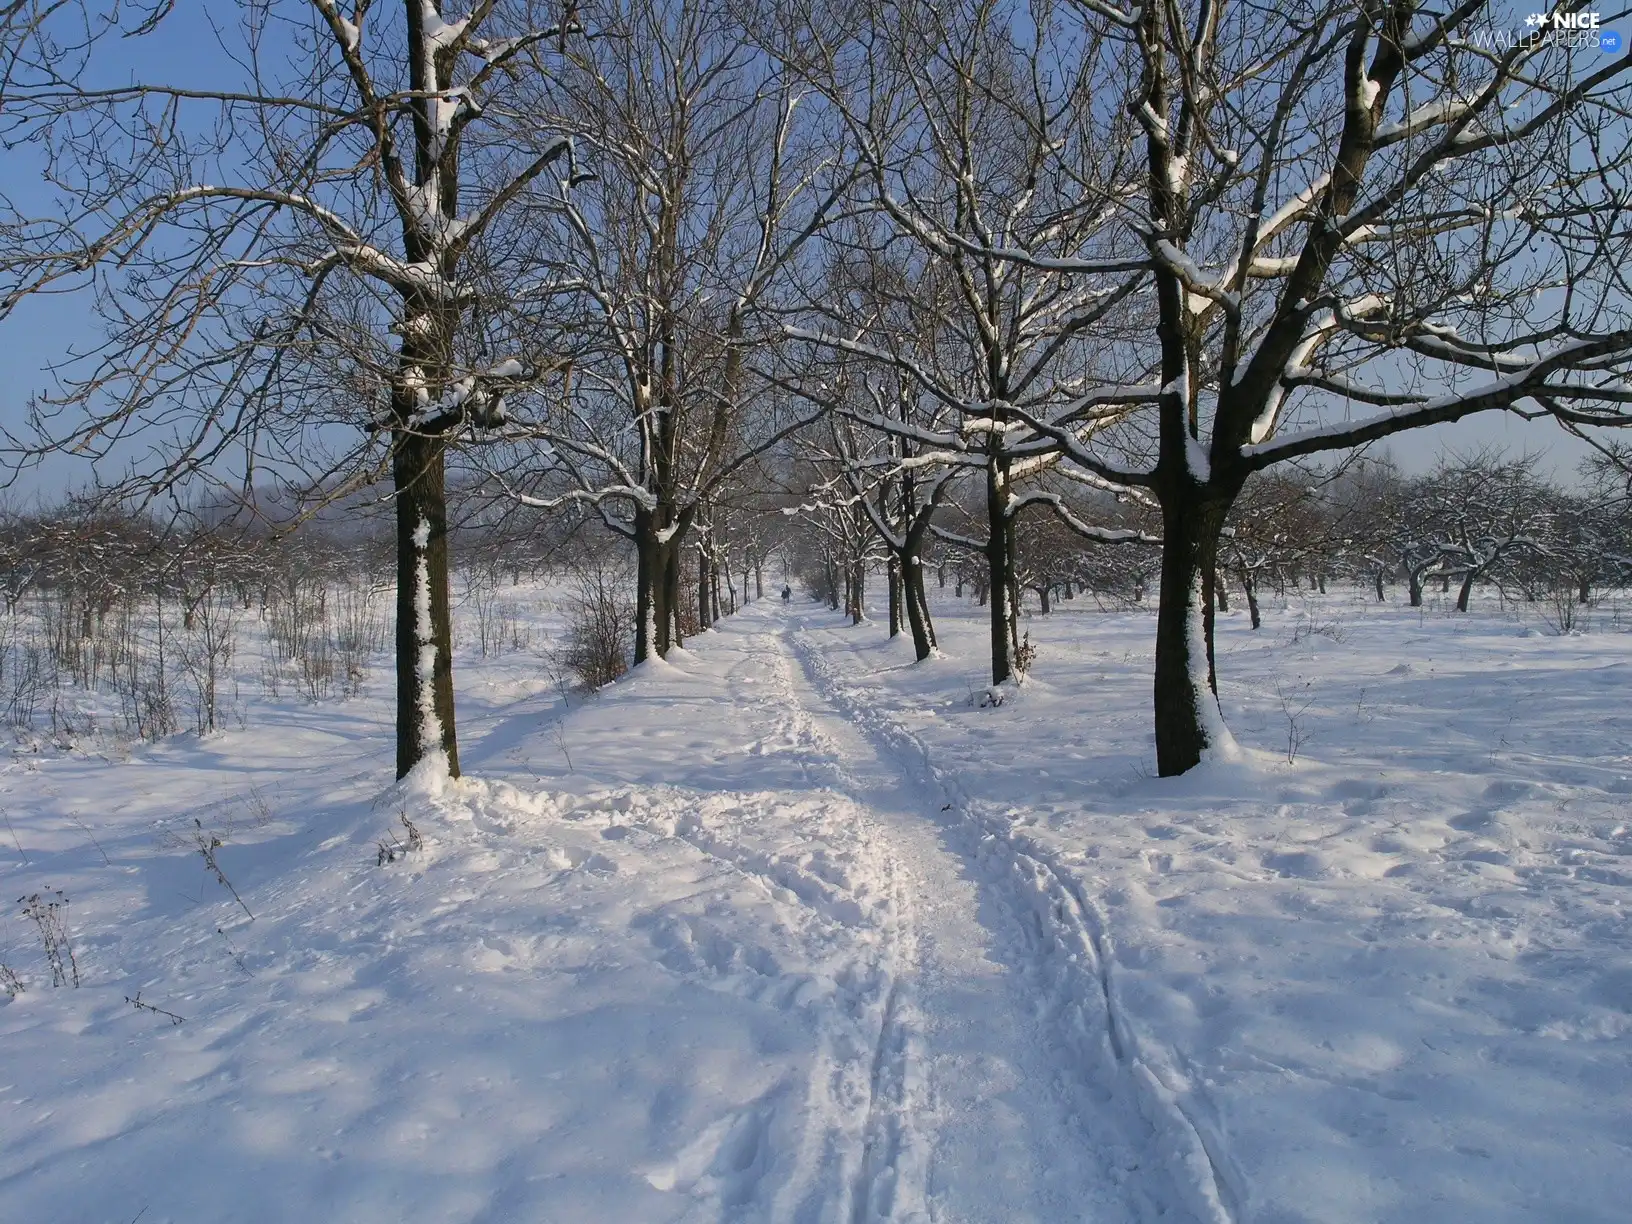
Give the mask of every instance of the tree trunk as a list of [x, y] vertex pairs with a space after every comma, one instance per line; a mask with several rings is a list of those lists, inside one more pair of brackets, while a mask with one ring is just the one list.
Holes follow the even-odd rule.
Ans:
[[1013, 593], [1015, 587], [1014, 558], [1012, 543], [1013, 525], [1008, 513], [1007, 473], [997, 462], [989, 462], [986, 469], [986, 509], [988, 536], [985, 552], [987, 564], [987, 592], [990, 601], [989, 626], [992, 684], [1001, 684], [1011, 677], [1013, 666], [1013, 644], [1015, 636]]
[[1582, 605], [1590, 604], [1591, 581], [1590, 577], [1583, 577], [1579, 580], [1577, 596], [1577, 602]]
[[853, 563], [850, 585], [851, 597], [850, 615], [853, 626], [861, 624], [865, 618], [865, 562], [858, 560]]
[[698, 593], [698, 623], [700, 631], [707, 629], [711, 625], [708, 576], [709, 570], [707, 557], [704, 550], [699, 547], [698, 554], [697, 587]]
[[678, 534], [664, 545], [663, 560], [663, 584], [664, 590], [662, 606], [666, 615], [659, 625], [659, 654], [665, 658], [672, 647], [683, 647], [683, 636], [680, 624], [681, 592], [682, 588], [680, 572], [681, 563]]
[[397, 778], [403, 777], [432, 752], [442, 750], [450, 776], [459, 777], [452, 671], [444, 439], [402, 431], [396, 435], [393, 459], [396, 513], [398, 591], [396, 617], [397, 727]]
[[654, 656], [664, 658], [671, 646], [681, 644], [678, 622], [680, 610], [681, 531], [672, 532], [666, 541], [659, 538], [668, 527], [659, 512], [637, 510], [634, 521], [637, 561], [635, 664]]
[[930, 657], [936, 646], [933, 624], [928, 609], [924, 585], [922, 567], [917, 558], [909, 555], [903, 574], [904, 599], [907, 619], [913, 640], [916, 660], [920, 662]]
[[1374, 579], [1376, 595], [1379, 602], [1386, 602], [1386, 597], [1384, 582], [1384, 573], [1380, 567], [1374, 573]]
[[669, 614], [664, 581], [666, 560], [664, 547], [657, 541], [657, 522], [654, 513], [644, 510], [636, 510], [634, 522], [637, 558], [636, 636], [634, 661], [637, 665], [652, 657], [660, 657], [667, 651]]
[[1044, 584], [1035, 588], [1039, 594], [1040, 604], [1040, 614], [1045, 616], [1050, 614], [1051, 610], [1050, 593], [1051, 589], [1049, 585]]
[[1460, 588], [1456, 607], [1458, 612], [1464, 613], [1468, 611], [1471, 590], [1477, 575], [1477, 571], [1470, 569], [1464, 578]]
[[1415, 570], [1407, 572], [1409, 607], [1421, 607], [1423, 603], [1424, 591], [1423, 575]]
[[888, 567], [888, 620], [889, 624], [888, 637], [893, 638], [900, 635], [902, 625], [901, 590], [901, 568], [899, 560], [892, 554]]
[[1226, 584], [1217, 582], [1216, 571], [1212, 577], [1212, 585], [1216, 598], [1217, 610], [1226, 614], [1230, 612]]
[[1232, 499], [1231, 495], [1192, 483], [1163, 497], [1163, 540], [1154, 678], [1155, 735], [1159, 776], [1176, 776], [1194, 767], [1212, 744], [1209, 727], [1223, 728], [1217, 700], [1213, 653], [1212, 583], [1218, 538]]
[[1249, 612], [1250, 624], [1251, 629], [1255, 631], [1261, 629], [1261, 618], [1255, 583], [1251, 572], [1243, 565], [1238, 571], [1238, 577], [1241, 583]]

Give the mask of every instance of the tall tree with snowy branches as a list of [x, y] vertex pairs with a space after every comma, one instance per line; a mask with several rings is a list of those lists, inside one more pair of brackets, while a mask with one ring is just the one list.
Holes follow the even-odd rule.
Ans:
[[[811, 289], [807, 311], [787, 329], [805, 347], [784, 377], [786, 386], [863, 426], [899, 440], [900, 472], [962, 467], [981, 480], [984, 533], [955, 541], [987, 562], [992, 683], [1010, 680], [1018, 646], [1013, 525], [1026, 506], [1040, 502], [1085, 537], [1120, 541], [1129, 534], [1081, 523], [1056, 491], [1027, 482], [1058, 464], [1062, 444], [1029, 422], [1046, 418], [1081, 445], [1122, 411], [1096, 394], [1092, 411], [1080, 400], [1114, 375], [1137, 378], [1149, 356], [1123, 343], [1121, 333], [1138, 327], [1139, 290], [1148, 280], [1143, 249], [1122, 240], [1126, 258], [1116, 255], [1114, 220], [1133, 184], [1129, 119], [1095, 104], [1095, 87], [1116, 47], [1109, 40], [1078, 38], [1058, 10], [970, 1], [956, 4], [878, 4], [794, 19], [767, 37], [841, 118], [862, 173], [857, 200], [865, 219], [827, 230], [832, 274]], [[823, 370], [841, 364], [863, 382], [903, 384], [911, 412], [875, 408], [872, 395], [844, 395]], [[1076, 264], [1090, 251], [1105, 256], [1103, 277], [1079, 276]], [[1077, 478], [1103, 488], [1108, 482], [1078, 469]]]
[[535, 433], [548, 457], [506, 480], [520, 500], [544, 510], [572, 504], [594, 507], [610, 529], [632, 541], [637, 559], [636, 662], [664, 654], [679, 641], [681, 570], [689, 537], [737, 475], [811, 420], [756, 376], [750, 356], [774, 341], [776, 306], [812, 238], [848, 199], [849, 170], [810, 103], [748, 42], [737, 6], [717, 0], [594, 0], [580, 10], [597, 37], [569, 50], [560, 75], [540, 83], [532, 112], [546, 139], [570, 132], [593, 179], [581, 192], [533, 192], [530, 207], [551, 270], [534, 291], [572, 323], [581, 342], [569, 389], [539, 410]]
[[[1434, 12], [1410, 0], [1252, 5], [1213, 0], [1123, 6], [1108, 0], [1075, 0], [1086, 30], [1121, 47], [1125, 72], [1116, 94], [1137, 123], [1143, 189], [1120, 205], [1118, 223], [1141, 244], [1155, 293], [1150, 345], [1159, 372], [1142, 386], [1110, 381], [1082, 403], [1139, 408], [1157, 447], [1154, 464], [1081, 442], [1072, 422], [1018, 404], [1011, 410], [1100, 478], [1146, 488], [1162, 505], [1164, 541], [1154, 680], [1156, 759], [1161, 775], [1181, 774], [1230, 741], [1217, 702], [1212, 645], [1213, 584], [1223, 523], [1250, 475], [1280, 463], [1490, 411], [1553, 416], [1579, 430], [1632, 424], [1632, 299], [1624, 273], [1632, 223], [1628, 160], [1632, 59], [1566, 35], [1559, 17], [1583, 6], [1562, 3], [1526, 34], [1497, 39], [1494, 6], [1471, 0]], [[1085, 256], [1075, 266], [1089, 280], [1120, 274], [1121, 262]], [[1058, 267], [1060, 261], [1018, 250], [1015, 263]]]
[[149, 496], [230, 479], [249, 489], [263, 474], [306, 482], [330, 495], [389, 478], [397, 533], [397, 775], [431, 759], [458, 774], [450, 630], [445, 452], [465, 438], [506, 425], [506, 397], [550, 375], [563, 361], [507, 315], [505, 285], [522, 278], [526, 248], [489, 241], [533, 182], [547, 173], [572, 182], [572, 141], [563, 136], [517, 153], [507, 100], [579, 33], [570, 10], [502, 0], [479, 0], [457, 18], [437, 0], [273, 0], [244, 7], [238, 41], [223, 40], [222, 57], [242, 70], [236, 87], [168, 81], [115, 85], [35, 79], [13, 93], [10, 135], [39, 149], [54, 199], [30, 210], [15, 202], [5, 220], [0, 298], [12, 305], [31, 293], [93, 286], [106, 339], [61, 367], [59, 393], [38, 401], [28, 434], [11, 439], [14, 462], [66, 450], [102, 461], [99, 475], [113, 494]]

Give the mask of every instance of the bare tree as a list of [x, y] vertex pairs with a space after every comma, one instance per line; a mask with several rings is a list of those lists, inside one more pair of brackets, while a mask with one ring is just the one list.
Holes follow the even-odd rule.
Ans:
[[337, 0], [286, 0], [245, 9], [239, 38], [221, 50], [245, 75], [238, 91], [148, 82], [100, 92], [42, 83], [9, 112], [48, 155], [48, 177], [61, 207], [27, 214], [14, 207], [6, 223], [0, 303], [42, 290], [93, 289], [107, 338], [60, 371], [61, 392], [37, 403], [30, 434], [12, 439], [15, 463], [58, 451], [88, 456], [117, 492], [148, 494], [237, 480], [247, 491], [263, 473], [333, 496], [390, 475], [397, 533], [397, 774], [434, 755], [458, 774], [449, 614], [445, 452], [463, 438], [506, 422], [505, 398], [561, 364], [505, 316], [503, 285], [521, 276], [526, 250], [488, 241], [519, 197], [552, 166], [570, 181], [572, 142], [564, 135], [522, 154], [504, 130], [505, 100], [577, 29], [573, 18], [535, 12], [533, 4], [477, 0], [466, 16], [446, 20], [439, 0], [403, 0], [394, 14], [365, 0], [343, 12]]
[[[1419, 479], [1407, 504], [1415, 515], [1409, 529], [1418, 555], [1437, 554], [1432, 572], [1448, 581], [1461, 580], [1456, 605], [1457, 611], [1467, 613], [1473, 585], [1496, 576], [1525, 554], [1539, 555], [1550, 552], [1557, 525], [1557, 504], [1552, 492], [1535, 478], [1535, 458], [1506, 459], [1487, 451], [1464, 457], [1442, 460], [1431, 473]], [[1414, 603], [1420, 603], [1421, 578], [1413, 581]]]
[[[1212, 0], [1125, 8], [1109, 0], [1077, 0], [1087, 31], [1122, 48], [1127, 70], [1118, 94], [1139, 125], [1144, 188], [1119, 216], [1144, 249], [1154, 289], [1156, 375], [1143, 386], [1107, 385], [1101, 403], [1144, 401], [1157, 455], [1151, 466], [1082, 443], [1042, 413], [1016, 412], [1103, 480], [1147, 487], [1162, 504], [1164, 544], [1154, 690], [1157, 766], [1163, 776], [1185, 772], [1227, 737], [1217, 702], [1211, 643], [1214, 578], [1222, 527], [1249, 476], [1279, 463], [1490, 410], [1553, 415], [1583, 430], [1630, 423], [1625, 376], [1632, 339], [1624, 264], [1630, 234], [1625, 149], [1630, 58], [1576, 50], [1547, 31], [1496, 46], [1473, 35], [1496, 20], [1491, 5], [1471, 0], [1434, 13], [1409, 0], [1265, 7]], [[1120, 269], [1120, 260], [1080, 258], [1080, 274], [1096, 282]], [[1041, 262], [1035, 252], [1014, 252], [1015, 263]]]
[[806, 423], [787, 396], [769, 394], [746, 358], [775, 338], [767, 314], [809, 239], [842, 202], [847, 179], [832, 146], [811, 136], [807, 106], [766, 59], [753, 53], [733, 5], [713, 0], [632, 0], [581, 8], [597, 37], [569, 51], [561, 74], [541, 86], [535, 113], [547, 130], [571, 132], [593, 177], [578, 192], [533, 193], [532, 214], [553, 266], [540, 288], [583, 338], [567, 392], [549, 406], [535, 433], [549, 446], [548, 462], [533, 477], [508, 480], [517, 495], [534, 506], [594, 505], [610, 528], [633, 541], [637, 557], [636, 663], [678, 643], [683, 561], [688, 538], [738, 473]]
[[1246, 599], [1251, 626], [1255, 631], [1261, 627], [1260, 589], [1265, 581], [1276, 581], [1284, 588], [1286, 577], [1319, 556], [1328, 547], [1330, 538], [1319, 496], [1320, 474], [1271, 472], [1258, 474], [1247, 482], [1233, 507], [1220, 538], [1217, 562], [1222, 572], [1213, 594], [1222, 602], [1227, 576], [1235, 576]]
[[[1080, 39], [1047, 7], [917, 3], [856, 9], [856, 29], [823, 20], [779, 32], [789, 63], [830, 100], [861, 160], [866, 216], [824, 234], [832, 254], [827, 279], [812, 288], [808, 318], [788, 330], [807, 345], [785, 385], [864, 426], [901, 440], [900, 471], [936, 465], [967, 468], [984, 481], [984, 508], [979, 524], [953, 542], [986, 558], [993, 683], [1009, 679], [1017, 646], [1014, 521], [1025, 505], [1058, 495], [1024, 491], [1026, 480], [1056, 464], [1060, 443], [1026, 422], [1043, 417], [1081, 444], [1119, 409], [1088, 390], [1112, 372], [1128, 375], [1111, 329], [1144, 277], [1142, 251], [1098, 279], [1076, 275], [1076, 258], [1099, 247], [1128, 187], [1126, 116], [1106, 118], [1094, 100], [1094, 84], [1111, 49], [1102, 38]], [[900, 402], [890, 383], [910, 388], [910, 413], [873, 405], [871, 396], [840, 394], [827, 369], [866, 370], [881, 371], [888, 405]]]
[[[814, 492], [860, 514], [859, 523], [869, 524], [888, 559], [889, 634], [895, 637], [906, 623], [919, 662], [932, 656], [937, 645], [923, 577], [925, 555], [935, 521], [958, 476], [968, 469], [950, 463], [919, 467], [912, 439], [899, 432], [865, 428], [849, 414], [832, 413], [826, 423], [826, 439], [815, 433], [806, 436], [806, 451], [817, 469], [830, 474], [826, 484]], [[913, 388], [885, 372], [881, 376], [892, 392], [888, 395], [874, 382], [866, 388], [872, 399], [871, 419], [896, 419], [907, 425], [913, 419]]]

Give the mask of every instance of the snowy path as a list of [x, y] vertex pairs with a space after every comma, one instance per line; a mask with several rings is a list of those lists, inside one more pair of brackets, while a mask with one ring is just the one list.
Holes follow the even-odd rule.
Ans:
[[[764, 884], [786, 929], [840, 914], [850, 945], [833, 1014], [816, 1021], [817, 1048], [802, 1101], [780, 1097], [782, 1118], [764, 1125], [798, 1156], [786, 1167], [762, 1170], [760, 1180], [715, 1203], [720, 1218], [813, 1221], [1072, 1222], [1122, 1224], [1148, 1217], [1215, 1220], [1198, 1195], [1173, 1187], [1170, 1166], [1114, 1048], [1093, 938], [1079, 914], [1061, 912], [1062, 885], [1042, 867], [1023, 868], [993, 849], [922, 760], [856, 722], [804, 616], [761, 602], [722, 622], [668, 667], [640, 680], [655, 696], [668, 674], [676, 687], [661, 699], [685, 721], [661, 727], [644, 720], [644, 751], [627, 752], [626, 705], [594, 703], [574, 716], [574, 738], [599, 744], [587, 771], [632, 788], [630, 824], [674, 836]], [[676, 818], [691, 790], [725, 787], [730, 799]], [[794, 846], [795, 829], [814, 841]]]
[[[958, 786], [955, 770], [939, 767], [920, 740], [857, 698], [840, 677], [847, 653], [842, 633], [820, 631], [827, 617], [805, 615], [777, 636], [795, 652], [807, 686], [798, 696], [838, 772], [868, 804], [920, 881], [924, 950], [920, 972], [926, 1060], [937, 1131], [931, 1163], [931, 1198], [946, 1205], [946, 1219], [1042, 1219], [1116, 1221], [1160, 1216], [1222, 1224], [1231, 1219], [1225, 1159], [1161, 1080], [1176, 1077], [1139, 1045], [1117, 1003], [1104, 920], [1073, 878], [1044, 848], [984, 818]], [[953, 1206], [966, 1195], [982, 1206], [966, 1217]]]
[[[878, 1165], [889, 1165], [897, 1148], [922, 1144], [927, 1156], [911, 1173], [926, 1180], [919, 1192], [937, 1221], [1091, 1221], [1112, 1224], [1135, 1218], [1117, 1181], [1116, 1161], [1127, 1148], [1112, 1114], [1080, 1081], [1080, 1069], [1061, 1063], [1037, 1004], [1034, 963], [1013, 905], [959, 837], [955, 822], [941, 815], [942, 794], [874, 738], [859, 731], [834, 703], [833, 687], [817, 653], [802, 633], [784, 629], [765, 638], [798, 658], [798, 671], [786, 679], [787, 697], [815, 758], [833, 773], [834, 784], [864, 805], [909, 875], [911, 908], [918, 941], [915, 972], [906, 984], [896, 1020], [911, 1036], [889, 1035], [886, 1049], [905, 1049], [919, 1067], [889, 1077], [923, 1084], [919, 1099], [888, 1104], [902, 1115], [891, 1123], [911, 1138], [869, 1136], [869, 1151]], [[879, 1218], [913, 1218], [890, 1214], [887, 1195], [875, 1200]], [[777, 660], [784, 673], [792, 672], [785, 655]]]

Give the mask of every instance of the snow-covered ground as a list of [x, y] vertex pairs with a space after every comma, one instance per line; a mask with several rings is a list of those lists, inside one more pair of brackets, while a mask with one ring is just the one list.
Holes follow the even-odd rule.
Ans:
[[[26, 981], [0, 1015], [0, 1217], [84, 1222], [771, 1222], [1482, 1222], [1624, 1220], [1632, 1192], [1632, 707], [1632, 636], [1614, 629], [1560, 638], [1489, 606], [1468, 618], [1374, 606], [1346, 592], [1270, 608], [1262, 632], [1225, 616], [1218, 643], [1224, 703], [1246, 758], [1166, 781], [1152, 776], [1148, 712], [1152, 617], [1071, 603], [1026, 625], [1039, 650], [1033, 681], [999, 708], [982, 708], [984, 626], [977, 609], [936, 601], [945, 658], [913, 666], [909, 646], [809, 604], [756, 603], [674, 656], [569, 709], [534, 656], [460, 660], [463, 782], [390, 785], [389, 679], [373, 676], [360, 697], [317, 704], [249, 702], [244, 729], [117, 754], [20, 753], [0, 777], [0, 870], [9, 899], [62, 890], [81, 986], [54, 989], [37, 931], [18, 905], [0, 926], [0, 959]], [[406, 814], [426, 844], [381, 864], [379, 842], [407, 841]], [[237, 895], [208, 871], [199, 836]]]

